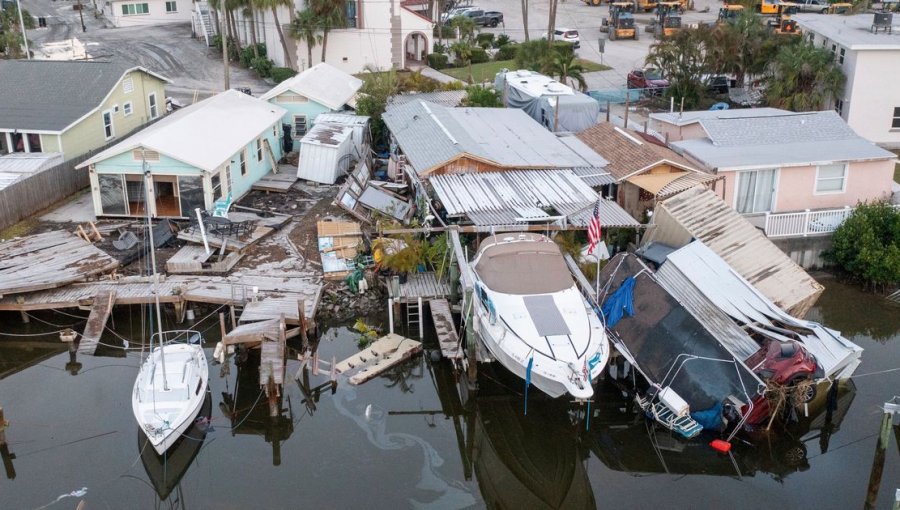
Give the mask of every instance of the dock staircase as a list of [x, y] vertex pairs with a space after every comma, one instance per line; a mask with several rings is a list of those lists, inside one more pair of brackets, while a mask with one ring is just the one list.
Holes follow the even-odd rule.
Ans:
[[[422, 336], [422, 327], [421, 310], [422, 302], [420, 298], [419, 300], [414, 300], [409, 302], [406, 307], [407, 317], [407, 328], [409, 332], [418, 330], [420, 339]], [[416, 329], [413, 329], [414, 325]]]
[[195, 14], [201, 32], [208, 47], [213, 46], [215, 36], [217, 32], [210, 13], [208, 2], [196, 2]]

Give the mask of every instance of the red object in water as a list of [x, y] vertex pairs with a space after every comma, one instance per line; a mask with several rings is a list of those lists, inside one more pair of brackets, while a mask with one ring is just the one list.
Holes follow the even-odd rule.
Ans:
[[730, 450], [732, 445], [728, 442], [720, 439], [716, 439], [710, 442], [710, 446], [715, 450], [721, 453], [728, 453]]

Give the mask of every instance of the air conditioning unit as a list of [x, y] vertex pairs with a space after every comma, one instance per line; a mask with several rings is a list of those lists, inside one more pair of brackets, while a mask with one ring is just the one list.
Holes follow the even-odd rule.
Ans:
[[892, 31], [893, 13], [886, 12], [884, 13], [874, 13], [872, 29], [873, 32], [876, 33], [880, 30], [886, 31], [887, 33], [891, 33]]

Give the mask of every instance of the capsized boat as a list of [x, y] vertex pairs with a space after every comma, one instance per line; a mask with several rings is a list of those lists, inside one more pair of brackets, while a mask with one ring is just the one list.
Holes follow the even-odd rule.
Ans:
[[474, 305], [475, 328], [493, 357], [509, 370], [553, 398], [567, 394], [579, 400], [587, 400], [593, 396], [593, 382], [603, 370], [609, 360], [609, 344], [602, 321], [579, 291], [556, 243], [540, 234], [496, 234], [484, 240], [472, 264], [476, 281]]
[[206, 395], [208, 383], [208, 365], [200, 340], [200, 334], [194, 331], [168, 331], [155, 335], [151, 344], [158, 343], [144, 361], [134, 384], [132, 406], [136, 420], [156, 452], [161, 455], [175, 443], [196, 418]]

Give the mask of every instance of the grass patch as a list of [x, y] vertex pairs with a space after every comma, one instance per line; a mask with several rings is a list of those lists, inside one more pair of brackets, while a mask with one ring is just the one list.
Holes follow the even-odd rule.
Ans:
[[5, 240], [26, 235], [30, 233], [38, 224], [38, 216], [34, 215], [0, 231], [0, 240]]
[[[502, 61], [494, 61], [472, 65], [472, 74], [473, 80], [477, 83], [488, 81], [493, 82], [495, 75], [504, 68], [512, 70], [516, 68], [514, 60], [506, 60]], [[584, 67], [585, 72], [590, 72], [601, 71], [611, 69], [609, 66], [582, 59], [576, 59], [577, 63]], [[441, 71], [445, 74], [449, 75], [463, 81], [467, 81], [469, 76], [468, 67], [442, 69]]]

